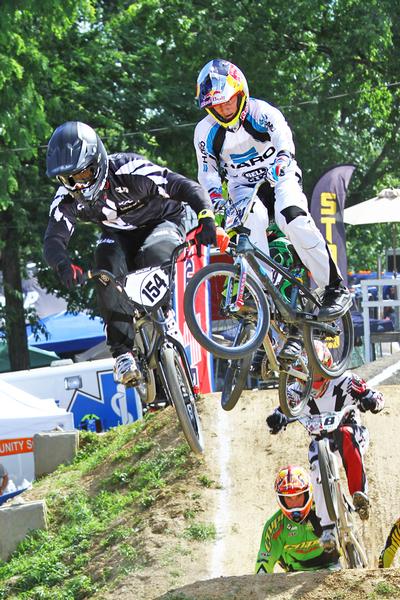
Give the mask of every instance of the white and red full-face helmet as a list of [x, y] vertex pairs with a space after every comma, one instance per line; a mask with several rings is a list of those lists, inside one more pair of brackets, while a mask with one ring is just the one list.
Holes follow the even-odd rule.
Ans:
[[[248, 85], [245, 77], [241, 70], [231, 62], [221, 59], [213, 59], [206, 64], [200, 72], [197, 81], [196, 99], [200, 108], [204, 108], [219, 124], [226, 128], [235, 124], [244, 112], [248, 100], [249, 94]], [[231, 100], [234, 96], [237, 96], [237, 106], [235, 114], [226, 119], [215, 110], [215, 106]]]
[[[331, 353], [328, 347], [323, 342], [319, 341], [314, 341], [314, 345], [316, 349], [318, 357], [321, 363], [328, 368], [332, 367], [333, 363], [333, 358]], [[312, 387], [313, 391], [313, 396], [317, 398], [321, 397], [327, 389], [329, 382], [329, 378], [324, 377], [319, 375], [315, 375], [313, 379]]]
[[[281, 469], [276, 476], [274, 489], [276, 493], [278, 503], [284, 515], [291, 520], [297, 522], [301, 522], [306, 518], [310, 511], [313, 499], [312, 492], [312, 485], [307, 471], [303, 467], [289, 465], [289, 466]], [[304, 493], [304, 498], [300, 506], [289, 508], [285, 501], [289, 497], [300, 496]]]

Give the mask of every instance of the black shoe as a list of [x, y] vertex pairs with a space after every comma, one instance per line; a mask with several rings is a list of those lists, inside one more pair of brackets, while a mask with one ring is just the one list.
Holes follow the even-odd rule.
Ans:
[[303, 349], [303, 344], [300, 338], [293, 336], [289, 336], [285, 344], [278, 354], [277, 358], [284, 361], [293, 362], [299, 357]]
[[318, 313], [318, 321], [324, 321], [333, 320], [344, 315], [351, 306], [352, 300], [349, 290], [341, 283], [337, 286], [326, 286], [322, 300], [322, 305]]

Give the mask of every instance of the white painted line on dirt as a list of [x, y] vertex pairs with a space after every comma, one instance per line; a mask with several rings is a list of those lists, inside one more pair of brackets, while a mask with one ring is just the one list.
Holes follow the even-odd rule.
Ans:
[[400, 361], [399, 361], [388, 367], [383, 370], [382, 372], [368, 380], [367, 384], [371, 387], [378, 385], [393, 375], [398, 371], [400, 370]]
[[230, 513], [230, 499], [231, 481], [229, 471], [230, 447], [231, 442], [230, 433], [228, 425], [229, 420], [229, 416], [226, 411], [222, 410], [217, 412], [218, 465], [220, 473], [220, 479], [219, 483], [221, 487], [215, 518], [215, 523], [217, 538], [213, 548], [212, 557], [212, 564], [210, 577], [215, 578], [223, 575], [223, 564], [225, 553], [225, 536], [231, 522]]

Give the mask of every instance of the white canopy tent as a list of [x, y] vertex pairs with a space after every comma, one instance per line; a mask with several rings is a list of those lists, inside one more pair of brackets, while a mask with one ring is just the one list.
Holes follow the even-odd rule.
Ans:
[[53, 399], [40, 399], [0, 379], [0, 461], [6, 469], [10, 479], [17, 489], [28, 482], [32, 482], [34, 478], [33, 436], [38, 433], [59, 430], [69, 431], [74, 430], [73, 415], [64, 409], [58, 407]]
[[68, 413], [65, 409], [59, 408], [53, 399], [49, 399], [43, 400], [20, 389], [0, 379], [0, 440], [16, 432], [26, 435], [31, 435], [43, 431], [49, 431], [53, 429], [73, 430], [74, 428], [72, 413]]
[[396, 269], [397, 222], [400, 222], [400, 189], [396, 189], [389, 188], [383, 190], [375, 197], [345, 209], [343, 218], [344, 222], [353, 225], [357, 225], [381, 223], [392, 223], [392, 241], [394, 272]]

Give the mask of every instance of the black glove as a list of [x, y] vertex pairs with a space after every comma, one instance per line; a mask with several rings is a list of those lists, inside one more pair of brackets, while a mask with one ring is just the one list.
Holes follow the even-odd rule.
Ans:
[[371, 411], [371, 412], [376, 414], [382, 410], [384, 406], [384, 401], [382, 393], [372, 390], [366, 390], [363, 394], [362, 398], [359, 400], [358, 405], [361, 412]]
[[286, 416], [277, 408], [273, 413], [268, 416], [266, 420], [267, 424], [270, 429], [270, 434], [276, 434], [288, 425], [288, 420]]
[[197, 246], [198, 254], [199, 256], [201, 253], [200, 245], [208, 245], [210, 244], [216, 246], [217, 242], [216, 235], [216, 227], [214, 215], [211, 210], [202, 210], [198, 215], [198, 219], [199, 225], [195, 233], [195, 238]]
[[68, 259], [65, 259], [57, 265], [57, 273], [61, 281], [65, 286], [66, 288], [70, 289], [76, 285], [82, 284], [83, 280], [83, 272], [82, 268], [74, 264]]

